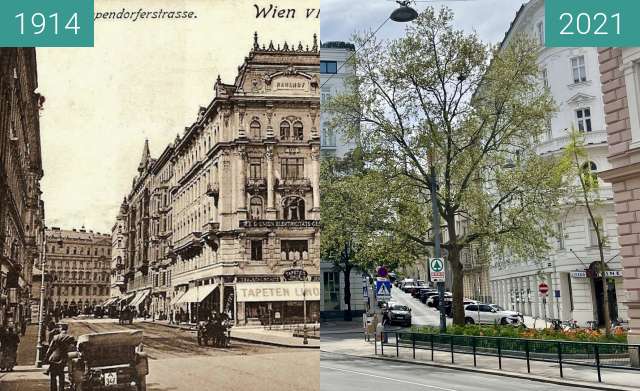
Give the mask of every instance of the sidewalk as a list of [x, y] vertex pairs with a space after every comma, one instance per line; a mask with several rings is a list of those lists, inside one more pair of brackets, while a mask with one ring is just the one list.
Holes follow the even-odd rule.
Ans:
[[17, 354], [17, 365], [12, 372], [6, 373], [4, 372], [0, 373], [0, 391], [45, 391], [49, 390], [49, 378], [44, 375], [44, 369], [35, 367], [38, 325], [28, 325], [25, 336], [21, 338]]
[[625, 391], [640, 390], [640, 373], [632, 371], [622, 371], [614, 369], [602, 368], [602, 375], [603, 383], [597, 383], [597, 373], [595, 368], [578, 366], [563, 365], [564, 378], [560, 378], [558, 365], [554, 363], [531, 361], [531, 373], [527, 374], [527, 369], [525, 360], [502, 358], [502, 370], [499, 369], [498, 358], [490, 356], [477, 356], [477, 367], [473, 367], [473, 358], [472, 354], [454, 353], [454, 364], [451, 364], [451, 353], [434, 351], [434, 361], [431, 361], [431, 350], [416, 350], [416, 360], [412, 356], [412, 348], [400, 348], [397, 358], [395, 346], [385, 346], [384, 356], [381, 355], [380, 344], [377, 343], [378, 353], [376, 357], [373, 342], [364, 342], [364, 336], [349, 336], [341, 339], [333, 338], [322, 340], [321, 351], [368, 358], [388, 360], [413, 365], [430, 365], [453, 369], [480, 372], [495, 375], [529, 379], [543, 382], [576, 386], [582, 389], [621, 390]]
[[[292, 337], [292, 331], [288, 330], [266, 330], [262, 327], [241, 327], [235, 326], [231, 328], [231, 338], [239, 341], [284, 347], [295, 348], [308, 348], [317, 349], [321, 346], [318, 338], [308, 338], [308, 345], [303, 344], [303, 337]], [[152, 323], [168, 327], [191, 331], [195, 331], [195, 325], [187, 324], [171, 324], [167, 321], [155, 321], [147, 320], [146, 323]]]

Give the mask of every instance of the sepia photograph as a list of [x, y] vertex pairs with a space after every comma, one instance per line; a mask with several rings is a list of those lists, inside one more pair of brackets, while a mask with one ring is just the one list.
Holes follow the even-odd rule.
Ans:
[[320, 157], [319, 0], [281, 0], [276, 7], [268, 1], [118, 1], [96, 0], [94, 6], [94, 47], [8, 47], [0, 49], [0, 146], [2, 169], [0, 179], [0, 390], [245, 390], [272, 389], [297, 391], [319, 389], [320, 259]]

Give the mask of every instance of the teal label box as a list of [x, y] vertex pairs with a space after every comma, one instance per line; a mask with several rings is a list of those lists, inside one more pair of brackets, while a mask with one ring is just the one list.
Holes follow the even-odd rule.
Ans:
[[94, 0], [0, 0], [0, 47], [94, 47]]
[[550, 47], [629, 47], [640, 46], [640, 24], [637, 20], [640, 16], [640, 0], [545, 0], [545, 46]]

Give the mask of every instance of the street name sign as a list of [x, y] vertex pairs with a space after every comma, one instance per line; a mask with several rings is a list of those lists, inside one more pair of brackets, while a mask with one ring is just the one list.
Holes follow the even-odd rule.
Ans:
[[549, 291], [549, 287], [546, 283], [542, 282], [541, 282], [538, 287], [539, 289], [539, 293], [543, 296], [547, 296], [547, 295]]
[[391, 297], [391, 282], [387, 280], [383, 280], [385, 281], [376, 281], [376, 296], [378, 300], [390, 299]]
[[429, 266], [430, 278], [432, 282], [445, 282], [445, 264], [443, 258], [431, 258], [429, 261]]

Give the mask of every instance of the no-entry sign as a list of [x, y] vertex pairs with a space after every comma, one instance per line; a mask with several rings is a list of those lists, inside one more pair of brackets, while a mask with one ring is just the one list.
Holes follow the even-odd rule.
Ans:
[[539, 289], [539, 293], [544, 296], [548, 296], [547, 295], [549, 291], [549, 287], [546, 283], [542, 282], [541, 282], [538, 287]]

